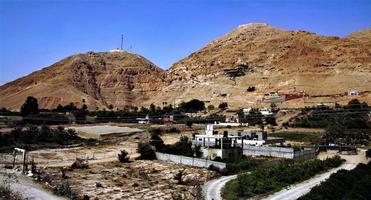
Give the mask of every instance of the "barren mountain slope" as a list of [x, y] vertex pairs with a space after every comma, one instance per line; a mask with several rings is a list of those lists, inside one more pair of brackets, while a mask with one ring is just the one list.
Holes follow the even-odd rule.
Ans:
[[93, 110], [97, 107], [103, 108], [111, 104], [116, 108], [122, 109], [126, 106], [133, 106], [139, 104], [150, 96], [164, 84], [165, 75], [163, 70], [162, 70], [146, 59], [138, 55], [126, 52], [103, 53], [99, 53], [87, 52], [89, 53], [75, 55], [62, 60], [56, 63], [51, 66], [35, 72], [29, 75], [6, 84], [0, 87], [0, 107], [5, 107], [14, 109], [18, 109], [29, 95], [38, 98], [40, 107], [45, 108], [54, 108], [59, 104], [65, 105], [73, 101], [78, 107], [85, 101], [89, 109]]
[[[221, 102], [227, 102], [233, 107], [242, 107], [252, 105], [257, 105], [263, 94], [273, 91], [281, 93], [294, 93], [304, 90], [312, 96], [328, 96], [306, 99], [308, 100], [292, 100], [282, 106], [303, 106], [321, 102], [346, 102], [349, 98], [345, 96], [347, 90], [353, 88], [363, 92], [359, 98], [370, 102], [371, 80], [371, 33], [369, 29], [354, 33], [344, 38], [319, 36], [315, 34], [303, 31], [289, 31], [280, 29], [264, 24], [247, 24], [240, 26], [231, 32], [212, 42], [196, 52], [174, 64], [168, 71], [168, 79], [171, 84], [164, 88], [161, 94], [151, 99], [149, 103], [166, 101], [172, 103], [179, 103], [194, 98], [202, 99], [216, 105]], [[230, 69], [235, 69], [240, 67], [244, 68], [245, 74], [234, 79], [226, 76], [223, 70]], [[257, 90], [253, 93], [245, 90], [250, 86], [255, 86]]]

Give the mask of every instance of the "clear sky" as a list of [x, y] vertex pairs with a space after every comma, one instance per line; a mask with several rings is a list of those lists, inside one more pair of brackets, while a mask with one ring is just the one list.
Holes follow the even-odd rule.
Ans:
[[124, 33], [124, 48], [128, 49], [131, 45], [133, 51], [146, 57], [160, 67], [166, 69], [175, 62], [207, 44], [207, 43], [228, 32], [239, 25], [254, 22], [266, 22], [270, 25], [292, 30], [305, 30], [323, 35], [345, 36], [354, 31], [366, 28], [371, 28], [371, 0], [350, 0], [346, 1], [336, 0], [231, 0], [192, 0], [172, 1], [160, 0], [156, 1], [144, 0], [131, 1], [93, 0], [25, 0], [21, 1], [11, 0], [0, 0], [0, 85], [52, 64], [70, 55], [82, 52], [93, 51], [106, 51], [120, 46], [120, 35]]

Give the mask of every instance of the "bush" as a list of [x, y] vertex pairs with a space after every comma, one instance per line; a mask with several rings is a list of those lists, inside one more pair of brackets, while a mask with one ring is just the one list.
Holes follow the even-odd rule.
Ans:
[[118, 154], [118, 159], [121, 163], [125, 163], [129, 162], [130, 158], [128, 155], [128, 152], [124, 150], [120, 150], [122, 151]]
[[185, 170], [186, 169], [181, 169], [183, 170], [179, 170], [178, 173], [175, 174], [174, 177], [175, 180], [178, 181], [178, 184], [182, 184], [184, 183], [183, 180], [184, 176], [186, 175]]
[[140, 155], [138, 158], [139, 159], [148, 160], [152, 160], [156, 159], [156, 154], [153, 147], [148, 143], [139, 143], [138, 146], [137, 152], [141, 154]]
[[220, 168], [216, 166], [215, 167], [212, 163], [210, 166], [209, 164], [208, 170], [219, 172], [220, 172]]
[[368, 149], [366, 152], [366, 156], [367, 158], [371, 158], [371, 149]]
[[215, 106], [214, 105], [210, 105], [206, 108], [209, 110], [214, 110], [215, 108]]
[[189, 120], [188, 121], [187, 119], [186, 124], [189, 128], [192, 128], [193, 122]]
[[227, 108], [228, 108], [228, 104], [226, 102], [222, 102], [224, 103], [219, 104], [218, 108], [224, 110]]
[[250, 86], [247, 88], [247, 92], [252, 92], [256, 90], [255, 86]]
[[67, 197], [68, 198], [76, 200], [79, 199], [78, 195], [72, 190], [68, 182], [65, 182], [60, 185], [57, 185], [54, 189], [54, 193], [58, 195]]
[[72, 169], [87, 169], [89, 167], [88, 162], [88, 160], [79, 158], [76, 158], [76, 160], [74, 162], [71, 166]]
[[172, 145], [167, 146], [166, 150], [163, 152], [166, 153], [180, 155], [182, 155], [192, 157], [194, 156], [194, 151], [192, 147], [192, 143], [190, 142], [188, 137], [186, 136], [181, 136], [179, 141]]
[[151, 135], [150, 141], [150, 145], [154, 146], [157, 152], [158, 151], [164, 151], [162, 150], [166, 147], [165, 146], [164, 142], [160, 136], [160, 134], [156, 132], [153, 132]]

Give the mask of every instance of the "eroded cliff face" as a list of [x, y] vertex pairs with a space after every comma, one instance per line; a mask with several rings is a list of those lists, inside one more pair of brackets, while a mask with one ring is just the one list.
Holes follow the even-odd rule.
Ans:
[[148, 99], [151, 95], [165, 84], [165, 75], [164, 71], [156, 66], [145, 58], [138, 55], [126, 52], [101, 53], [87, 52], [89, 53], [75, 55], [67, 58], [49, 67], [33, 73], [25, 77], [16, 80], [0, 87], [0, 106], [16, 109], [19, 108], [27, 96], [34, 96], [39, 99], [39, 103], [42, 108], [53, 108], [60, 104], [64, 105], [73, 102], [80, 107], [84, 101], [87, 104], [89, 109], [104, 108], [111, 104], [116, 108], [122, 109], [128, 107], [141, 105], [141, 102]]

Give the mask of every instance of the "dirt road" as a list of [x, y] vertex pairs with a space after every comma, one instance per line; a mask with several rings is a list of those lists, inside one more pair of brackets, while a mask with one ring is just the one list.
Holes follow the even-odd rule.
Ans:
[[[289, 187], [273, 194], [264, 199], [267, 200], [295, 200], [299, 197], [302, 196], [307, 193], [314, 187], [329, 178], [331, 174], [336, 173], [338, 170], [343, 169], [350, 170], [354, 168], [360, 163], [366, 163], [370, 160], [365, 158], [365, 150], [361, 150], [358, 155], [341, 155], [341, 157], [347, 161], [344, 164], [339, 167], [322, 174], [320, 174], [310, 179], [303, 182]], [[331, 156], [331, 152], [330, 155], [322, 154], [319, 155], [319, 158], [324, 158], [328, 156]]]
[[40, 186], [34, 183], [29, 179], [26, 177], [15, 175], [9, 178], [9, 177], [6, 172], [0, 172], [0, 184], [5, 186], [9, 186], [11, 190], [22, 195], [22, 197], [23, 197], [30, 200], [61, 200], [65, 199], [57, 196], [56, 196], [48, 191], [45, 190]]
[[237, 175], [231, 175], [229, 176], [223, 176], [217, 179], [212, 180], [205, 183], [203, 190], [204, 190], [205, 199], [208, 200], [221, 200], [221, 190], [227, 182], [236, 178], [237, 178]]
[[266, 200], [295, 200], [299, 197], [302, 196], [307, 193], [315, 186], [319, 184], [329, 178], [331, 174], [336, 173], [338, 170], [343, 169], [351, 170], [352, 169], [357, 165], [355, 164], [343, 164], [342, 166], [331, 170], [325, 173], [315, 176], [315, 177], [303, 182], [289, 187], [278, 192], [273, 194], [265, 199]]

